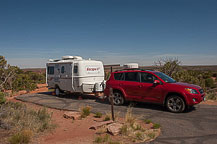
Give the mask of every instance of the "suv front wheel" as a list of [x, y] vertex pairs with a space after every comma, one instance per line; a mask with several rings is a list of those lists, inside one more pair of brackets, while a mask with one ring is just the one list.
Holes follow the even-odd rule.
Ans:
[[173, 95], [168, 97], [166, 102], [166, 106], [168, 110], [175, 113], [179, 113], [184, 111], [186, 106], [184, 101], [183, 98], [182, 98], [179, 96]]
[[123, 95], [121, 94], [123, 93], [118, 92], [114, 92], [113, 95], [114, 95], [113, 100], [114, 105], [123, 105], [125, 100], [124, 99]]

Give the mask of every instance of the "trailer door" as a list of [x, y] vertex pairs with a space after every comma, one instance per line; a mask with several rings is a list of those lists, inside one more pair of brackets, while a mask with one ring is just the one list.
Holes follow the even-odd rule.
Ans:
[[64, 63], [60, 65], [60, 89], [67, 91], [73, 92], [73, 91], [72, 84], [73, 86], [72, 77], [72, 64], [70, 63]]

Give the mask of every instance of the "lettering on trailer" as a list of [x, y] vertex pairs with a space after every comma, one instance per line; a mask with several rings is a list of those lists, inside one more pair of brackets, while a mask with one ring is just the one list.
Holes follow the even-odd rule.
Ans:
[[90, 66], [86, 67], [86, 70], [88, 74], [95, 74], [100, 72], [100, 67], [97, 67]]

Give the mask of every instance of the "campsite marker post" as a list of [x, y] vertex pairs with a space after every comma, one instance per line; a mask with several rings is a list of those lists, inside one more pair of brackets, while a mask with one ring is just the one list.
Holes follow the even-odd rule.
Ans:
[[110, 97], [111, 107], [111, 111], [112, 119], [114, 122], [114, 106], [113, 99], [114, 101], [113, 89], [112, 88], [108, 89], [110, 90]]

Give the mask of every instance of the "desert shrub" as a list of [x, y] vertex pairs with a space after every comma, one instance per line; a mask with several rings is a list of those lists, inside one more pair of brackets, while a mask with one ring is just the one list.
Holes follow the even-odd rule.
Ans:
[[90, 115], [91, 109], [91, 107], [89, 106], [85, 106], [87, 107], [82, 107], [81, 110], [81, 118], [85, 118]]
[[152, 121], [148, 119], [146, 119], [143, 121], [147, 124], [150, 124]]
[[111, 116], [107, 114], [106, 113], [104, 120], [105, 121], [107, 121], [111, 120]]
[[209, 100], [217, 100], [217, 95], [214, 91], [210, 91], [212, 92], [207, 93], [206, 98]]
[[3, 56], [0, 56], [0, 90], [12, 90], [14, 93], [14, 91], [25, 90], [30, 91], [36, 89], [36, 84], [41, 83], [45, 83], [46, 79], [46, 78], [45, 74], [40, 74], [33, 72], [25, 72], [18, 67], [14, 66], [10, 66], [7, 62]]
[[211, 88], [215, 88], [216, 87], [213, 79], [212, 78], [209, 78], [205, 79], [205, 86]]
[[115, 141], [109, 141], [108, 144], [123, 144], [121, 142]]
[[53, 128], [51, 121], [52, 114], [48, 113], [46, 109], [41, 109], [37, 111], [30, 109], [27, 108], [26, 105], [25, 105], [18, 103], [8, 102], [5, 104], [1, 105], [0, 109], [0, 113], [2, 113], [2, 115], [0, 115], [0, 120], [5, 126], [6, 124], [8, 128], [13, 129], [13, 131], [18, 132], [22, 131], [24, 129], [30, 129], [34, 132], [39, 132], [43, 131], [47, 129]]
[[101, 118], [102, 117], [102, 113], [98, 112], [96, 112], [94, 116], [96, 118]]
[[125, 124], [121, 127], [120, 132], [122, 135], [128, 135], [129, 131], [128, 130], [128, 125]]
[[37, 84], [41, 83], [45, 83], [46, 81], [46, 75], [45, 74], [41, 74], [34, 72], [27, 72], [25, 73], [31, 77], [29, 78], [35, 82], [33, 83], [37, 83]]
[[95, 138], [94, 143], [107, 143], [111, 140], [110, 139], [109, 135], [104, 135], [106, 136], [99, 136]]
[[130, 106], [127, 110], [127, 113], [125, 115], [125, 122], [131, 124], [131, 125], [135, 123], [136, 119], [135, 115], [134, 117], [132, 113], [132, 109]]
[[29, 75], [22, 73], [17, 75], [15, 80], [14, 81], [12, 85], [13, 85], [12, 90], [15, 91], [25, 90], [30, 91], [36, 89], [36, 87], [37, 87], [35, 82], [33, 81]]
[[2, 92], [0, 92], [0, 105], [5, 103], [6, 101], [5, 94]]
[[[104, 121], [107, 121], [112, 120], [112, 114], [113, 113], [110, 112], [106, 113], [106, 114], [104, 118]], [[114, 121], [115, 121], [119, 118], [120, 112], [118, 111], [119, 112], [115, 112], [114, 115]]]
[[135, 133], [135, 136], [137, 140], [143, 140], [144, 138], [144, 133], [138, 131], [138, 132]]
[[148, 133], [147, 135], [150, 139], [154, 139], [155, 137], [155, 133]]
[[28, 144], [30, 142], [32, 135], [32, 131], [30, 130], [23, 130], [20, 132], [16, 133], [9, 138], [9, 143], [12, 144]]
[[173, 74], [172, 76], [176, 81], [189, 83], [198, 85], [202, 87], [204, 90], [206, 87], [205, 85], [205, 81], [204, 77], [206, 77], [203, 72], [190, 70], [180, 70], [182, 71], [178, 71], [178, 72]]
[[154, 124], [153, 125], [153, 129], [157, 129], [161, 127], [161, 125], [156, 123]]

